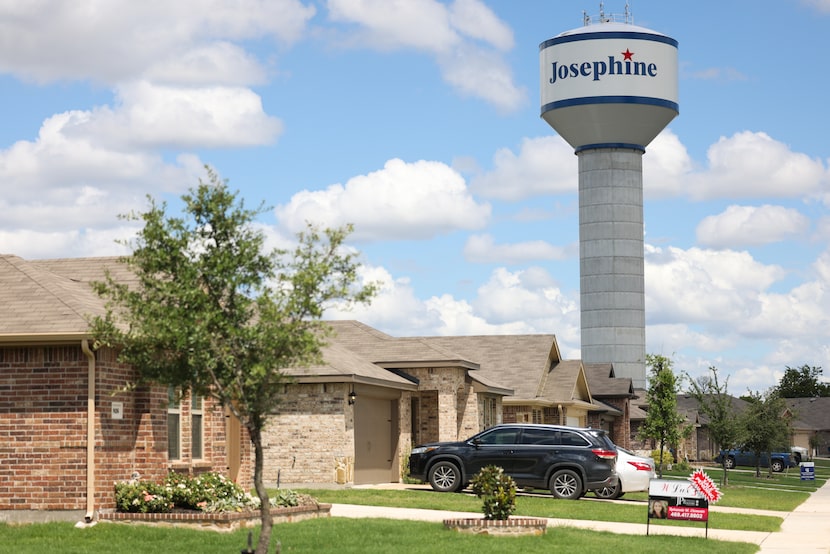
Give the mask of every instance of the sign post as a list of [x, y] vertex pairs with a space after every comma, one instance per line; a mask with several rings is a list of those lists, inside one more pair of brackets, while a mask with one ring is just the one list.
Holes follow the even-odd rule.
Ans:
[[814, 462], [800, 462], [800, 480], [815, 480], [815, 466]]
[[651, 519], [658, 519], [700, 521], [706, 523], [706, 538], [708, 538], [708, 512], [709, 502], [717, 502], [721, 497], [721, 493], [708, 475], [701, 471], [695, 471], [689, 479], [684, 481], [678, 480], [654, 479], [649, 482], [649, 496], [647, 530], [648, 536]]

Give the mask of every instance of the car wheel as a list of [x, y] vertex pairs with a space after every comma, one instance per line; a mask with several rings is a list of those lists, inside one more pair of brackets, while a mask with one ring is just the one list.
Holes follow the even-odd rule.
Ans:
[[595, 497], [603, 499], [616, 499], [623, 495], [621, 494], [619, 484], [612, 487], [608, 486], [593, 490]]
[[734, 469], [736, 465], [735, 460], [733, 457], [727, 457], [724, 461], [724, 467], [727, 469]]
[[775, 459], [771, 461], [771, 468], [773, 472], [782, 472], [784, 468], [784, 464], [781, 460]]
[[433, 489], [439, 492], [454, 492], [460, 489], [461, 481], [461, 476], [459, 468], [454, 463], [447, 461], [438, 461], [429, 471], [428, 478], [429, 482]]
[[550, 479], [549, 487], [554, 497], [560, 499], [574, 500], [580, 498], [583, 494], [581, 477], [573, 470], [564, 469], [555, 472]]

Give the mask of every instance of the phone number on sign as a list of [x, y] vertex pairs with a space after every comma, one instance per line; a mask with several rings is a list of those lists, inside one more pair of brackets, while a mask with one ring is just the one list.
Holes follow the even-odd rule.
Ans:
[[679, 506], [668, 506], [668, 519], [684, 520], [707, 521], [708, 519], [708, 508], [699, 508]]

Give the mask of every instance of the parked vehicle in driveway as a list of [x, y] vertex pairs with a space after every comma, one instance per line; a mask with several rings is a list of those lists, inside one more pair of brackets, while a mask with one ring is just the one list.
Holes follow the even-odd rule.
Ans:
[[440, 492], [452, 492], [464, 489], [473, 476], [485, 466], [494, 465], [502, 467], [507, 475], [511, 476], [519, 487], [549, 489], [556, 498], [576, 499], [584, 495], [586, 491], [616, 485], [618, 479], [615, 470], [617, 449], [603, 430], [539, 424], [503, 424], [488, 429], [464, 441], [452, 442], [435, 442], [417, 446], [410, 453], [410, 476], [430, 483], [433, 489]]
[[[743, 466], [756, 467], [758, 459], [754, 453], [738, 449], [731, 450], [722, 450], [715, 459], [716, 462], [722, 465], [727, 469], [732, 469], [738, 466]], [[760, 467], [771, 467], [773, 472], [782, 472], [784, 469], [798, 466], [793, 456], [790, 452], [773, 452], [771, 453], [761, 453], [760, 458]]]
[[807, 461], [809, 458], [809, 452], [807, 448], [796, 446], [791, 446], [790, 450], [796, 463], [799, 464], [803, 461]]
[[618, 485], [608, 486], [592, 490], [596, 497], [606, 499], [615, 499], [621, 497], [625, 492], [647, 491], [649, 487], [649, 480], [656, 478], [655, 463], [652, 458], [640, 456], [627, 449], [617, 446], [617, 453], [616, 470], [618, 477]]

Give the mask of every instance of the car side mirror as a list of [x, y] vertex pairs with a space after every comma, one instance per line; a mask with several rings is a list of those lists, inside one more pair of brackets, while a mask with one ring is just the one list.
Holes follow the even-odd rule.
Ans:
[[479, 438], [474, 438], [471, 442], [474, 447], [477, 448], [480, 446], [481, 442]]

